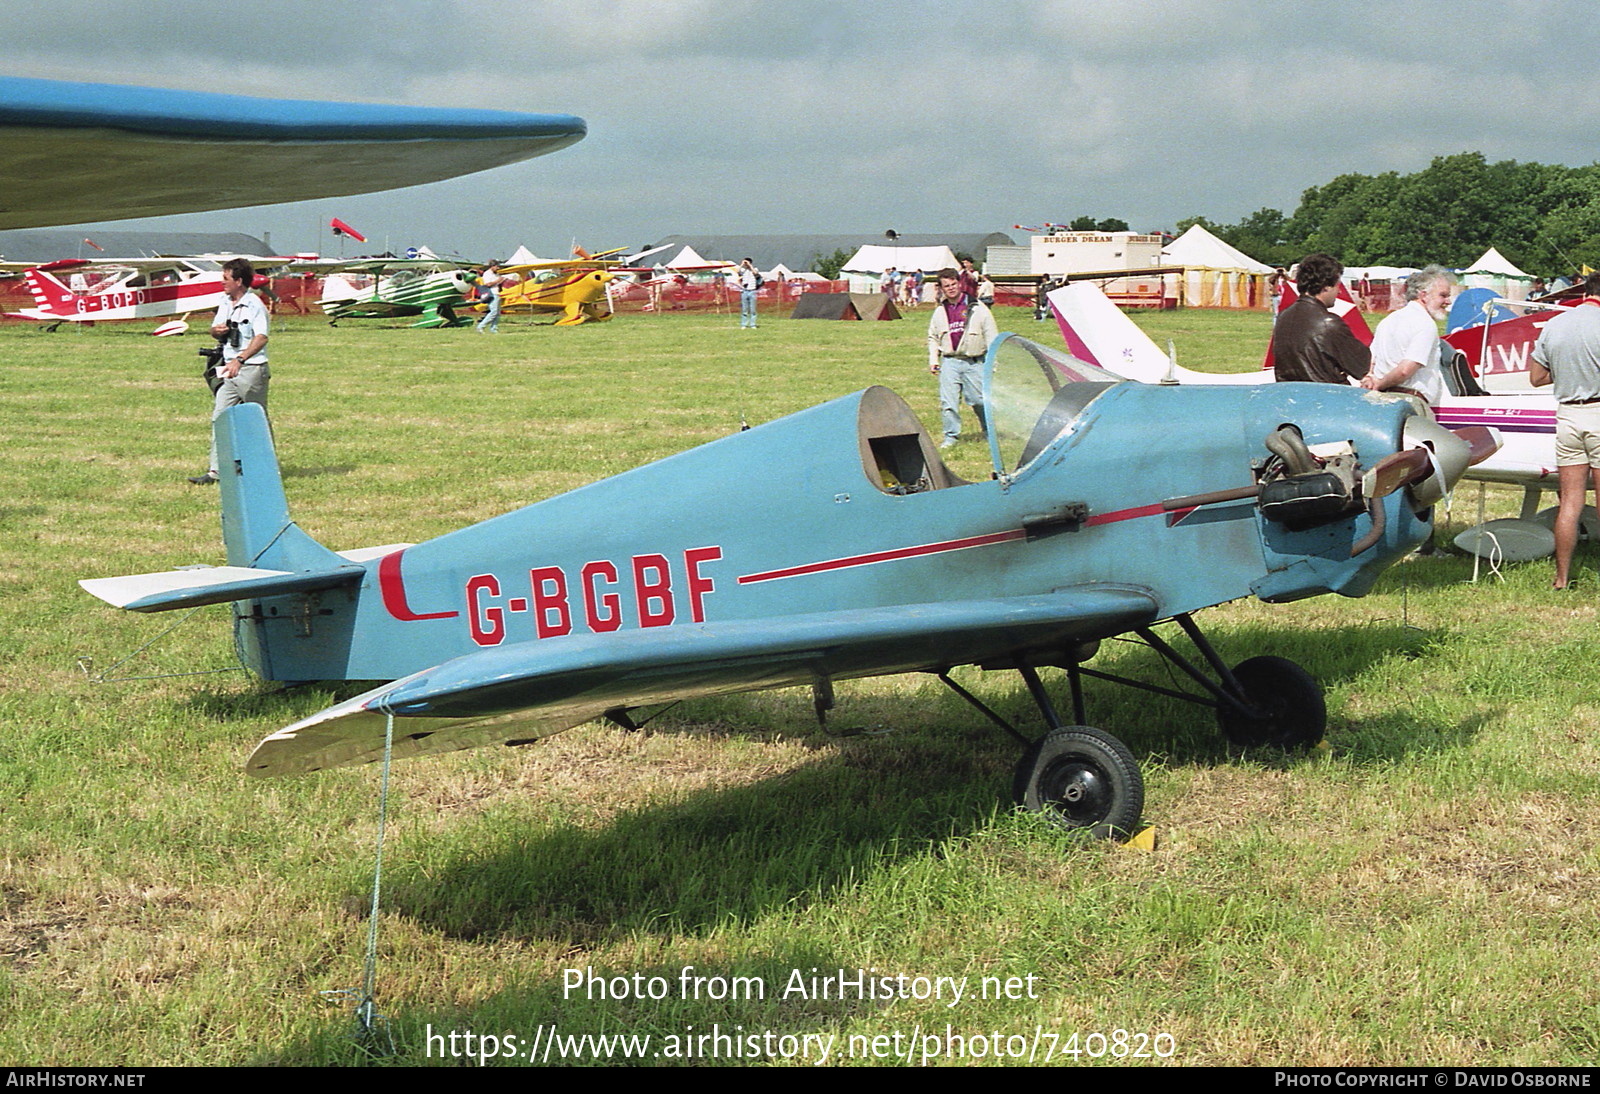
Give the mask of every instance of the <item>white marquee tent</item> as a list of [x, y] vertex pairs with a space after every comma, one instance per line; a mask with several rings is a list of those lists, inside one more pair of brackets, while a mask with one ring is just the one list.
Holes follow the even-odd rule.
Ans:
[[922, 270], [928, 279], [944, 268], [956, 268], [958, 264], [954, 254], [948, 246], [943, 245], [928, 247], [903, 247], [879, 245], [861, 246], [840, 271], [848, 279], [850, 292], [871, 292], [880, 289], [883, 273], [891, 267], [901, 271]]
[[1461, 279], [1463, 286], [1469, 288], [1488, 288], [1503, 298], [1516, 300], [1525, 299], [1533, 278], [1507, 259], [1495, 247], [1491, 247], [1474, 262], [1462, 268]]
[[1265, 279], [1274, 268], [1250, 257], [1219, 238], [1199, 224], [1195, 224], [1161, 251], [1163, 264], [1185, 266], [1179, 299], [1184, 306], [1221, 307], [1242, 307], [1259, 306], [1266, 301]]

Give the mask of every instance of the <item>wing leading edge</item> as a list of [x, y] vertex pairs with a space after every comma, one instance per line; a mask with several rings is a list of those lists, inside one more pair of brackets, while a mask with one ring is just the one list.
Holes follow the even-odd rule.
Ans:
[[1143, 588], [1101, 584], [1073, 587], [1048, 595], [834, 611], [771, 619], [698, 624], [527, 642], [466, 655], [332, 706], [262, 740], [246, 764], [250, 774], [267, 778], [371, 762], [382, 757], [386, 714], [396, 715], [394, 757], [403, 758], [497, 743], [519, 743], [551, 735], [615, 709], [701, 696], [806, 684], [821, 678], [848, 678], [940, 669], [1117, 634], [1158, 619], [1157, 601]]
[[7, 153], [0, 165], [0, 228], [21, 228], [240, 207], [378, 191], [442, 180], [550, 153], [584, 138], [586, 123], [570, 115], [252, 98], [243, 96], [18, 78], [0, 78], [0, 135]]

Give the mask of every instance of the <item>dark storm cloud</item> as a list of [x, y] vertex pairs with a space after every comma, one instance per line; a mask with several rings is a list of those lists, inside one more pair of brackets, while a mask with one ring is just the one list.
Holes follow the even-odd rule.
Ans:
[[[1600, 37], [1583, 5], [1522, 0], [1492, 7], [1423, 0], [1392, 8], [1163, 0], [1159, 3], [895, 4], [689, 0], [649, 3], [284, 3], [229, 9], [193, 2], [110, 4], [61, 0], [37, 11], [0, 10], [0, 72], [315, 97], [578, 113], [590, 122], [590, 138], [555, 157], [433, 187], [337, 203], [341, 212], [379, 218], [404, 240], [488, 254], [525, 241], [542, 251], [564, 250], [574, 236], [597, 245], [640, 242], [671, 231], [983, 230], [1092, 212], [1153, 229], [1194, 213], [1231, 221], [1263, 205], [1292, 210], [1302, 190], [1345, 172], [1417, 171], [1435, 156], [1477, 149], [1492, 158], [1591, 163], [1600, 112], [1583, 91]], [[323, 210], [298, 206], [215, 216], [244, 231], [272, 227], [283, 246], [306, 246]]]

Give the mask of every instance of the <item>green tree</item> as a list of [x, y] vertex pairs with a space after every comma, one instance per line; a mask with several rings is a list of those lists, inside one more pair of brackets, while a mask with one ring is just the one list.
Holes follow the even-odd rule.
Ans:
[[1268, 264], [1286, 266], [1299, 258], [1298, 248], [1287, 240], [1289, 221], [1280, 209], [1262, 208], [1234, 225], [1219, 225], [1210, 228], [1217, 236], [1246, 254]]
[[1481, 152], [1467, 152], [1437, 157], [1425, 168], [1409, 175], [1346, 173], [1304, 191], [1292, 216], [1265, 207], [1231, 225], [1215, 224], [1200, 215], [1177, 222], [1179, 232], [1198, 222], [1238, 248], [1262, 260], [1283, 266], [1309, 252], [1326, 251], [1348, 264], [1418, 266], [1434, 262], [1459, 267], [1471, 264], [1491, 245], [1527, 271], [1544, 274], [1569, 272], [1584, 263], [1600, 269], [1600, 164], [1578, 167], [1509, 161], [1489, 162]]
[[1390, 172], [1376, 176], [1349, 174], [1338, 176], [1322, 187], [1313, 187], [1305, 192], [1287, 230], [1288, 240], [1297, 242], [1302, 253], [1326, 252], [1351, 265], [1368, 265], [1388, 262], [1389, 245], [1387, 237], [1392, 197], [1399, 184], [1399, 176]]
[[1529, 244], [1526, 257], [1513, 259], [1527, 269], [1551, 274], [1572, 272], [1583, 264], [1600, 269], [1600, 164], [1566, 171], [1548, 180], [1542, 195], [1542, 215], [1538, 231]]
[[812, 270], [828, 280], [837, 280], [845, 263], [852, 257], [853, 252], [846, 249], [839, 249], [828, 255], [817, 254], [812, 259]]

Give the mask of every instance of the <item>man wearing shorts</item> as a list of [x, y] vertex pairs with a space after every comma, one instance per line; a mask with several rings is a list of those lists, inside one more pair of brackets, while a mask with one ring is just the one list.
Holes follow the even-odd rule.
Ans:
[[1552, 386], [1557, 403], [1556, 450], [1559, 479], [1559, 507], [1555, 530], [1555, 590], [1569, 586], [1569, 569], [1591, 480], [1600, 494], [1600, 273], [1589, 275], [1584, 282], [1583, 304], [1559, 315], [1545, 324], [1536, 342], [1530, 366], [1530, 382], [1535, 386]]

